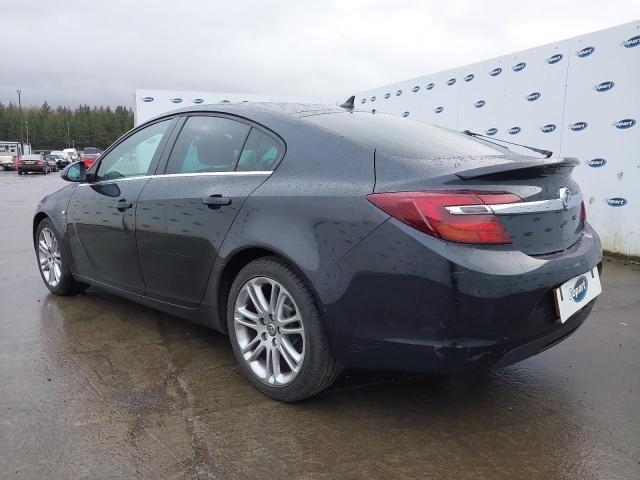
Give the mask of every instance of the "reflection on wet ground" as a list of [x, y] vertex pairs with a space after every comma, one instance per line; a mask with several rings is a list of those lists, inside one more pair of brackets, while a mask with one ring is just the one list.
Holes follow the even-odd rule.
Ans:
[[587, 323], [566, 342], [518, 365], [487, 374], [459, 377], [347, 372], [334, 387], [314, 399], [292, 406], [271, 401], [252, 388], [242, 376], [224, 336], [93, 289], [78, 297], [60, 298], [49, 295], [38, 274], [30, 236], [31, 215], [39, 198], [63, 184], [56, 175], [19, 177], [9, 172], [0, 174], [0, 197], [3, 207], [0, 232], [0, 478], [333, 478], [414, 478], [625, 479], [640, 478], [640, 271], [632, 266], [607, 261], [603, 275], [604, 293]]

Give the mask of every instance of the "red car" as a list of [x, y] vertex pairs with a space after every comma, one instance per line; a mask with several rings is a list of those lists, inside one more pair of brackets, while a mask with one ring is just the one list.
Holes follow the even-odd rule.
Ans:
[[85, 164], [86, 168], [88, 168], [93, 165], [93, 164], [99, 156], [101, 154], [97, 153], [81, 153], [80, 157], [81, 161]]
[[88, 169], [95, 162], [102, 152], [99, 148], [93, 147], [85, 147], [80, 154], [80, 160], [84, 162], [85, 165]]

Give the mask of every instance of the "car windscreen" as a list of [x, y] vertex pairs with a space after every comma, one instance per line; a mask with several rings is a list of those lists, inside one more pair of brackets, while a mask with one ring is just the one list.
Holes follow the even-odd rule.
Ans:
[[325, 114], [305, 117], [304, 120], [328, 129], [354, 142], [367, 145], [392, 155], [407, 158], [425, 159], [467, 156], [503, 156], [511, 153], [506, 149], [473, 139], [463, 134], [435, 126], [387, 114], [363, 112], [349, 112]]

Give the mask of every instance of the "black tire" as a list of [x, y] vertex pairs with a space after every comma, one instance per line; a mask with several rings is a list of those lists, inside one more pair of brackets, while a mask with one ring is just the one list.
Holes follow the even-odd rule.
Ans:
[[18, 175], [22, 175], [24, 173], [20, 170], [18, 170]]
[[[60, 296], [65, 296], [72, 295], [83, 292], [89, 285], [76, 281], [73, 277], [67, 261], [64, 254], [60, 237], [53, 224], [47, 217], [39, 223], [36, 231], [35, 242], [36, 258], [38, 265], [38, 269], [45, 285], [53, 294]], [[47, 281], [40, 266], [38, 254], [40, 233], [44, 228], [48, 228], [54, 235], [60, 247], [61, 269], [61, 275], [57, 285], [53, 286]]]
[[[288, 402], [299, 401], [317, 394], [331, 385], [340, 374], [341, 369], [333, 357], [323, 325], [320, 313], [311, 290], [302, 276], [294, 269], [276, 256], [267, 256], [255, 260], [244, 267], [237, 275], [231, 287], [227, 307], [227, 325], [229, 336], [235, 357], [244, 374], [257, 389], [273, 399]], [[267, 277], [280, 283], [292, 297], [301, 316], [304, 329], [304, 358], [297, 374], [288, 384], [276, 386], [268, 384], [253, 372], [243, 357], [238, 344], [234, 322], [234, 314], [236, 301], [241, 290], [247, 281], [257, 277]]]

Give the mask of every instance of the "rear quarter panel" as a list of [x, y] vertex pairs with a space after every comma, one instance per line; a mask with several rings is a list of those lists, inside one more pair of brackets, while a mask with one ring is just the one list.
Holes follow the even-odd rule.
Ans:
[[385, 220], [388, 216], [368, 202], [366, 195], [372, 193], [374, 184], [374, 153], [372, 149], [357, 145], [316, 126], [308, 125], [303, 121], [287, 126], [286, 131], [277, 131], [287, 141], [287, 153], [275, 172], [247, 199], [230, 230], [220, 251], [215, 271], [219, 274], [226, 263], [237, 253], [247, 248], [260, 247], [277, 253], [293, 264], [311, 283], [322, 307], [326, 298], [335, 296], [331, 291], [338, 287], [333, 280], [330, 267]]

